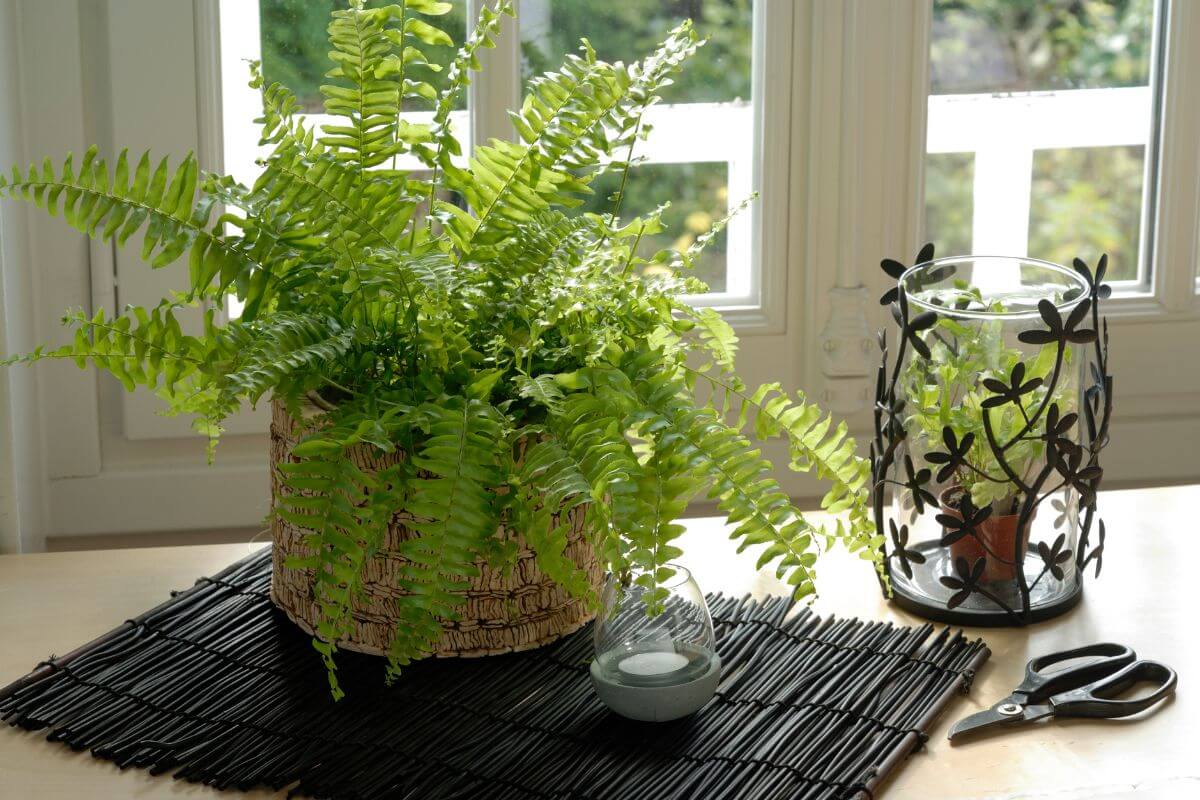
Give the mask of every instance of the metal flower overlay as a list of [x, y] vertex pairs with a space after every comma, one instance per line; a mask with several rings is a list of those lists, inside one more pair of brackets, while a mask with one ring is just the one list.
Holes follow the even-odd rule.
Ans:
[[1023, 362], [1019, 362], [1012, 368], [1008, 384], [994, 378], [984, 378], [983, 383], [986, 388], [995, 394], [982, 402], [982, 408], [994, 408], [1010, 403], [1019, 405], [1021, 397], [1032, 392], [1042, 385], [1043, 381], [1041, 377], [1035, 377], [1025, 382], [1026, 367]]
[[1055, 305], [1047, 299], [1041, 299], [1038, 304], [1038, 310], [1048, 329], [1023, 331], [1017, 335], [1020, 341], [1028, 344], [1043, 345], [1053, 343], [1064, 346], [1068, 343], [1084, 344], [1094, 342], [1097, 336], [1095, 329], [1078, 329], [1078, 325], [1085, 319], [1092, 303], [1086, 298], [1073, 308], [1065, 322]]
[[1092, 295], [1101, 299], [1106, 300], [1111, 296], [1112, 290], [1111, 286], [1103, 283], [1107, 267], [1108, 259], [1107, 254], [1103, 254], [1100, 258], [1094, 275], [1086, 263], [1080, 258], [1073, 259], [1073, 267], [1085, 279], [1092, 291]]
[[1095, 501], [1095, 486], [1102, 476], [1103, 470], [1097, 464], [1091, 464], [1081, 467], [1083, 449], [1077, 449], [1073, 452], [1065, 455], [1060, 455], [1055, 464], [1055, 468], [1063, 478], [1064, 484], [1073, 488], [1080, 494], [1082, 506], [1091, 506]]
[[908, 549], [909, 530], [907, 525], [901, 525], [898, 530], [894, 520], [889, 520], [891, 536], [895, 548], [894, 554], [898, 559], [902, 570], [906, 576], [911, 579], [913, 575], [911, 564], [924, 564], [926, 560], [925, 555], [916, 550]]
[[1057, 403], [1052, 403], [1047, 411], [1043, 438], [1046, 442], [1047, 446], [1052, 452], [1063, 453], [1070, 455], [1079, 452], [1080, 446], [1070, 438], [1069, 433], [1078, 420], [1078, 414], [1072, 412], [1061, 416]]
[[953, 609], [962, 604], [975, 590], [984, 572], [986, 565], [986, 558], [977, 558], [973, 564], [969, 564], [965, 557], [958, 557], [955, 561], [955, 570], [958, 577], [952, 576], [943, 576], [939, 579], [942, 584], [956, 592], [947, 600], [947, 609]]
[[904, 454], [904, 465], [907, 476], [907, 480], [903, 484], [910, 491], [918, 513], [924, 513], [925, 504], [936, 507], [938, 502], [932, 493], [923, 487], [931, 480], [932, 471], [926, 467], [916, 471], [910, 455]]
[[942, 428], [943, 441], [947, 448], [945, 452], [935, 451], [927, 453], [924, 457], [927, 462], [942, 465], [937, 474], [936, 478], [939, 483], [945, 483], [959, 467], [967, 465], [967, 456], [975, 440], [975, 433], [968, 432], [960, 442], [953, 429], [947, 425]]
[[[898, 281], [908, 267], [900, 262], [886, 257], [880, 262], [880, 266], [886, 274], [897, 282], [886, 292], [880, 297], [880, 304], [885, 306], [897, 301], [901, 294]], [[926, 243], [917, 254], [914, 264], [920, 264], [933, 260], [935, 248], [932, 243]]]
[[1062, 549], [1066, 538], [1065, 534], [1060, 533], [1051, 546], [1047, 546], [1045, 542], [1039, 542], [1037, 546], [1038, 552], [1042, 559], [1046, 569], [1058, 580], [1062, 580], [1064, 576], [1062, 564], [1070, 560], [1073, 552], [1069, 549]]
[[937, 321], [937, 313], [933, 311], [926, 311], [910, 319], [908, 312], [908, 303], [905, 295], [901, 294], [899, 301], [891, 304], [892, 316], [900, 327], [903, 336], [918, 354], [927, 359], [931, 358], [932, 354], [928, 346], [918, 334], [922, 331], [931, 328]]
[[967, 535], [974, 535], [980, 525], [992, 515], [992, 507], [988, 505], [981, 508], [975, 508], [971, 502], [969, 495], [964, 495], [961, 502], [960, 516], [945, 513], [936, 515], [935, 520], [945, 528], [940, 541], [941, 546], [948, 546], [958, 541]]

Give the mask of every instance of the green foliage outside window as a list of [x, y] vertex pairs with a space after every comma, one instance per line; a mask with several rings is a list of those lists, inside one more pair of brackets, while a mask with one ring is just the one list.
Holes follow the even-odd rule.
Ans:
[[[293, 92], [254, 73], [262, 98], [262, 173], [251, 187], [201, 169], [191, 154], [174, 164], [121, 152], [111, 166], [93, 149], [56, 167], [49, 159], [0, 179], [0, 195], [37, 204], [87, 235], [123, 244], [141, 232], [143, 258], [156, 268], [187, 259], [187, 282], [153, 308], [129, 307], [118, 315], [68, 313], [73, 343], [9, 359], [7, 363], [59, 358], [107, 370], [129, 389], [150, 389], [216, 440], [223, 419], [272, 395], [296, 417], [315, 405], [320, 425], [279, 469], [292, 494], [277, 499], [275, 513], [309, 533], [310, 556], [293, 564], [315, 570], [314, 593], [322, 611], [314, 644], [324, 658], [336, 696], [335, 644], [346, 634], [365, 570], [394, 512], [409, 512], [420, 535], [408, 542], [388, 674], [431, 650], [482, 558], [502, 568], [515, 560], [518, 534], [535, 553], [541, 570], [579, 597], [592, 600], [592, 586], [564, 553], [568, 531], [554, 522], [555, 512], [584, 508], [587, 537], [614, 572], [637, 570], [653, 601], [678, 555], [676, 516], [703, 491], [724, 512], [741, 547], [760, 546], [759, 565], [771, 564], [800, 598], [811, 593], [819, 545], [841, 541], [882, 569], [865, 499], [869, 469], [844, 425], [777, 384], [749, 388], [733, 372], [737, 338], [717, 312], [689, 307], [679, 296], [705, 290], [691, 270], [727, 220], [719, 220], [687, 247], [641, 256], [638, 243], [663, 231], [659, 213], [631, 217], [622, 210], [623, 182], [646, 110], [700, 43], [689, 23], [672, 30], [648, 58], [618, 66], [585, 48], [554, 72], [536, 78], [513, 121], [520, 138], [477, 146], [466, 164], [448, 121], [510, 4], [487, 10], [433, 87], [425, 56], [451, 39], [429, 20], [452, 10], [436, 0], [409, 0], [405, 5], [337, 10], [329, 25], [331, 69], [320, 91], [335, 122], [311, 129]], [[812, 471], [830, 488], [821, 505], [842, 515], [823, 530], [809, 522], [782, 489], [749, 437], [787, 439], [793, 469]], [[209, 310], [201, 334], [185, 333], [177, 318], [187, 309], [218, 307], [231, 291], [245, 303], [241, 317], [225, 322]], [[577, 209], [605, 175], [621, 175], [613, 204], [602, 214]], [[363, 471], [350, 455], [361, 446], [409, 456], [378, 472]], [[434, 111], [431, 124], [412, 123], [400, 113], [409, 102]], [[420, 173], [395, 169], [400, 156], [421, 161]]]
[[1035, 91], [1148, 85], [1154, 0], [935, 0], [933, 7], [933, 33], [931, 41], [931, 94]]
[[[1115, 279], [1135, 279], [1139, 255], [1144, 168], [1144, 147], [1125, 146], [1036, 151], [1034, 156], [1029, 239], [1029, 252], [1041, 258], [1062, 264], [1070, 264], [1081, 242], [1108, 254], [1114, 269], [1110, 274]], [[1084, 180], [1079, 176], [1096, 176]]]

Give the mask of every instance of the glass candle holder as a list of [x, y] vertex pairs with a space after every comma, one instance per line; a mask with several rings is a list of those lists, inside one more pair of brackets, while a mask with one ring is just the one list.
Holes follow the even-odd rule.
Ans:
[[703, 595], [687, 568], [671, 563], [672, 576], [651, 590], [633, 576], [624, 581], [619, 576], [610, 575], [603, 591], [600, 610], [592, 628], [596, 654], [591, 667], [592, 682], [601, 700], [620, 715], [643, 721], [663, 721], [685, 716], [701, 708], [714, 694], [721, 674], [710, 613]]
[[1100, 555], [1102, 542], [1089, 541], [1102, 471], [1099, 464], [1111, 408], [1106, 339], [1096, 303], [1103, 297], [1103, 260], [1095, 277], [1081, 261], [1075, 269], [1026, 258], [967, 256], [921, 261], [900, 273], [891, 308], [899, 330], [890, 342], [884, 339], [884, 361], [877, 386], [876, 432], [872, 455], [875, 521], [883, 538], [894, 601], [908, 609], [936, 619], [975, 625], [1023, 624], [1054, 616], [1072, 607], [1081, 598], [1083, 569]]

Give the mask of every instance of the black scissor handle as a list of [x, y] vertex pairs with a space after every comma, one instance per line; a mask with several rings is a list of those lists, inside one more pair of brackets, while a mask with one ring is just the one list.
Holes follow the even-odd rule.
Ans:
[[[1056, 716], [1116, 718], [1128, 716], [1147, 709], [1174, 691], [1177, 683], [1177, 674], [1172, 668], [1158, 662], [1143, 660], [1129, 664], [1115, 673], [1092, 684], [1050, 698], [1050, 703]], [[1158, 688], [1148, 695], [1129, 700], [1113, 700], [1108, 698], [1119, 694], [1141, 680], [1158, 684]]]
[[[1136, 661], [1136, 654], [1130, 647], [1114, 643], [1097, 643], [1077, 648], [1048, 654], [1028, 661], [1024, 680], [1014, 691], [1027, 695], [1029, 704], [1041, 703], [1051, 696], [1070, 690], [1078, 688], [1116, 672], [1121, 668]], [[1054, 664], [1073, 659], [1095, 657], [1091, 661], [1048, 675], [1041, 671]]]

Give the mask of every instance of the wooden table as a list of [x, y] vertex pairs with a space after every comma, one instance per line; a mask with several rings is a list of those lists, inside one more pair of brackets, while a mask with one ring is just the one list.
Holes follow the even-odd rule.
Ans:
[[[1056, 800], [1200, 797], [1200, 692], [1192, 688], [1200, 678], [1200, 640], [1197, 636], [1198, 576], [1195, 554], [1200, 486], [1104, 493], [1100, 505], [1109, 530], [1103, 575], [1089, 587], [1082, 605], [1065, 616], [1027, 630], [978, 630], [994, 651], [969, 696], [953, 703], [938, 725], [926, 750], [910, 758], [883, 792], [885, 798], [1052, 798]], [[212, 573], [248, 551], [247, 545], [209, 546], [3, 556], [0, 565], [0, 686], [19, 676], [49, 654], [65, 652], [163, 600], [169, 589], [190, 586], [196, 576]], [[1018, 682], [1026, 661], [1035, 654], [1101, 640], [1127, 643], [1142, 656], [1171, 663], [1181, 675], [1178, 696], [1141, 720], [1054, 722], [952, 747], [944, 740], [951, 721], [1003, 697]], [[215, 797], [215, 791], [134, 770], [121, 772], [113, 765], [41, 740], [41, 735], [0, 729], [0, 799]], [[736, 558], [718, 519], [691, 520], [684, 544], [689, 565], [703, 589], [765, 594], [782, 590], [769, 574], [754, 573], [752, 558]], [[881, 599], [870, 566], [837, 552], [819, 563], [819, 613], [917, 623], [917, 618], [894, 609]], [[254, 792], [246, 797], [275, 797], [271, 792]]]

